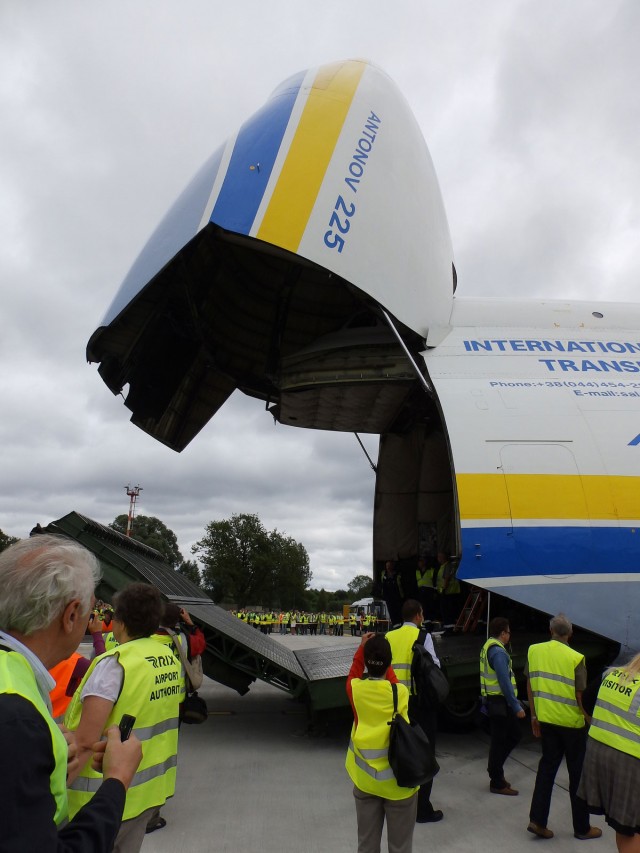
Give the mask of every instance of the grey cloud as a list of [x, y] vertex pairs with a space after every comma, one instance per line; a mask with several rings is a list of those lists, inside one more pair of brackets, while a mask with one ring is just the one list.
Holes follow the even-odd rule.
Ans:
[[[121, 398], [113, 397], [85, 360], [85, 346], [126, 272], [164, 212], [205, 159], [293, 72], [347, 56], [366, 56], [387, 71], [407, 97], [431, 149], [449, 216], [462, 296], [515, 295], [637, 299], [640, 178], [637, 154], [640, 118], [635, 88], [640, 62], [635, 43], [640, 11], [635, 2], [564, 4], [526, 0], [437, 4], [410, 0], [400, 8], [375, 0], [363, 7], [331, 0], [314, 10], [289, 0], [228, 6], [197, 0], [178, 10], [173, 3], [133, 4], [119, 0], [99, 6], [73, 0], [58, 4], [7, 2], [0, 11], [0, 180], [4, 188], [0, 204], [0, 274], [3, 286], [0, 332], [3, 468], [0, 528], [17, 536], [75, 509], [105, 523], [127, 510], [126, 482], [142, 484], [141, 511], [159, 517], [175, 531], [185, 558], [209, 521], [238, 512], [257, 512], [265, 524], [301, 541], [310, 553], [315, 585], [336, 588], [370, 569], [374, 476], [354, 438], [274, 426], [260, 402], [235, 396], [181, 455], [169, 451], [132, 426]], [[375, 460], [377, 440], [363, 437]]]

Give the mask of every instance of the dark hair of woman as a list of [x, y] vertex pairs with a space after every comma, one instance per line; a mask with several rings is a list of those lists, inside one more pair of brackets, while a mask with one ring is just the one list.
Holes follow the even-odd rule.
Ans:
[[164, 611], [161, 620], [162, 626], [174, 629], [180, 620], [180, 607], [173, 602], [166, 602], [164, 605]]
[[372, 676], [377, 677], [383, 677], [391, 663], [392, 657], [391, 647], [388, 641], [384, 636], [380, 634], [369, 639], [364, 646], [364, 658], [368, 673]]
[[114, 618], [123, 623], [128, 634], [132, 638], [148, 637], [158, 629], [163, 611], [163, 602], [159, 592], [155, 587], [145, 583], [132, 583], [115, 595], [114, 603], [115, 607]]

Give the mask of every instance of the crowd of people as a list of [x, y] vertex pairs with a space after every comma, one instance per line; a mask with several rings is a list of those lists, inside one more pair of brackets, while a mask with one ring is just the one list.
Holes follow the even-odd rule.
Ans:
[[[117, 593], [112, 606], [95, 607], [94, 590], [99, 579], [99, 563], [83, 546], [62, 537], [42, 535], [15, 543], [0, 554], [0, 749], [9, 772], [0, 776], [0, 852], [40, 850], [138, 853], [145, 834], [165, 825], [159, 811], [175, 790], [181, 703], [185, 695], [185, 671], [171, 644], [177, 642], [192, 656], [204, 651], [204, 637], [185, 611], [164, 601], [150, 584], [132, 583]], [[589, 814], [602, 814], [614, 830], [619, 853], [640, 851], [640, 654], [627, 664], [608, 669], [601, 680], [587, 685], [584, 656], [571, 647], [572, 625], [561, 613], [550, 620], [550, 640], [530, 646], [525, 671], [532, 732], [542, 742], [527, 830], [542, 840], [554, 837], [548, 819], [555, 777], [563, 757], [567, 763], [574, 836], [580, 840], [598, 839], [602, 830], [589, 824]], [[346, 682], [354, 719], [345, 765], [354, 786], [359, 853], [378, 853], [385, 821], [390, 852], [411, 853], [414, 824], [442, 821], [444, 814], [432, 804], [432, 780], [411, 788], [398, 785], [388, 760], [389, 722], [394, 712], [394, 692], [400, 717], [423, 728], [435, 751], [437, 710], [410, 675], [416, 643], [436, 667], [440, 665], [430, 634], [423, 627], [423, 606], [417, 598], [403, 601], [398, 626], [386, 633], [364, 630]], [[488, 765], [489, 793], [514, 798], [519, 793], [504, 776], [504, 764], [520, 737], [518, 721], [527, 713], [518, 696], [509, 650], [510, 626], [506, 618], [494, 617], [480, 657], [480, 684], [491, 735]], [[78, 649], [87, 629], [92, 634], [94, 657], [82, 661]], [[131, 736], [120, 737], [124, 714], [133, 716]], [[68, 706], [58, 711], [65, 724], [55, 721], [54, 701]], [[110, 633], [112, 646], [102, 650]]]
[[266, 634], [276, 633], [281, 634], [320, 636], [323, 635], [344, 636], [345, 625], [352, 636], [361, 636], [363, 632], [387, 631], [389, 625], [388, 620], [380, 618], [376, 613], [368, 612], [362, 607], [347, 614], [341, 613], [294, 611], [258, 611], [243, 609], [230, 611], [242, 621]]
[[463, 607], [464, 585], [457, 577], [457, 563], [449, 558], [443, 551], [433, 555], [420, 556], [416, 561], [406, 561], [400, 564], [390, 560], [386, 561], [375, 586], [375, 592], [380, 594], [386, 603], [392, 625], [400, 625], [403, 602], [407, 600], [418, 600], [432, 621], [448, 632], [453, 630]]
[[[566, 759], [574, 838], [582, 841], [601, 838], [602, 830], [590, 824], [590, 814], [603, 815], [615, 832], [618, 853], [639, 853], [640, 845], [640, 653], [627, 664], [611, 668], [588, 686], [584, 655], [571, 647], [572, 623], [563, 613], [550, 619], [550, 640], [529, 646], [525, 669], [532, 733], [542, 744], [526, 830], [541, 840], [555, 837], [548, 820], [555, 778], [561, 762]], [[359, 853], [379, 853], [381, 836], [386, 821], [389, 851], [411, 853], [414, 824], [442, 820], [443, 812], [431, 804], [432, 781], [414, 789], [398, 785], [389, 762], [390, 720], [394, 713], [392, 684], [397, 692], [397, 712], [409, 723], [423, 727], [435, 752], [436, 711], [410, 677], [415, 643], [424, 644], [436, 666], [440, 665], [428, 633], [420, 629], [424, 615], [419, 601], [409, 599], [401, 606], [402, 625], [386, 634], [364, 634], [353, 661], [346, 685], [354, 719], [345, 765], [354, 786]], [[511, 634], [508, 618], [497, 616], [490, 621], [487, 640], [480, 653], [480, 689], [490, 734], [488, 765], [489, 793], [515, 798], [519, 793], [504, 776], [504, 764], [521, 737], [519, 721], [526, 717], [525, 705], [519, 700], [509, 649]]]
[[[547, 826], [556, 775], [563, 759], [567, 765], [573, 834], [578, 841], [601, 838], [602, 830], [590, 825], [590, 814], [603, 815], [616, 834], [616, 844], [620, 853], [638, 853], [640, 845], [640, 654], [625, 665], [613, 667], [588, 685], [585, 656], [570, 646], [573, 625], [565, 614], [557, 614], [549, 622], [550, 640], [529, 646], [525, 670], [532, 734], [541, 741], [541, 752], [529, 812], [527, 831], [542, 839], [552, 839], [555, 833]], [[488, 770], [491, 793], [513, 797], [520, 794], [504, 776], [504, 763], [521, 738], [518, 720], [525, 717], [524, 705], [518, 700], [508, 645], [511, 637], [509, 621], [503, 617], [494, 617], [489, 624], [489, 635], [480, 655], [481, 692], [488, 717], [490, 736]]]

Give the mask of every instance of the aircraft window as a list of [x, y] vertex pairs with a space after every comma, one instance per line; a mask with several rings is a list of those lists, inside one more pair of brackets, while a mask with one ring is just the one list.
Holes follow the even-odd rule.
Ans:
[[603, 318], [603, 314], [601, 312], [595, 311], [593, 313], [592, 311], [592, 316], [599, 319]]

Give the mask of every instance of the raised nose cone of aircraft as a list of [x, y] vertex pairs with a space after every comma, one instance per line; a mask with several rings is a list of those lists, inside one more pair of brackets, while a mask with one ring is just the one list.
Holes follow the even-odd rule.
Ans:
[[103, 322], [88, 342], [88, 360], [100, 363], [99, 374], [115, 394], [128, 385], [127, 403], [134, 423], [175, 450], [182, 450], [236, 388], [267, 402], [274, 416], [283, 423], [314, 428], [382, 432], [391, 429], [416, 392], [417, 378], [404, 351], [387, 324], [382, 308], [390, 315], [410, 353], [439, 342], [449, 326], [455, 282], [451, 242], [438, 183], [423, 136], [403, 96], [386, 74], [366, 61], [347, 60], [298, 73], [277, 88], [262, 109], [252, 116], [202, 167], [154, 233], [129, 272]]

